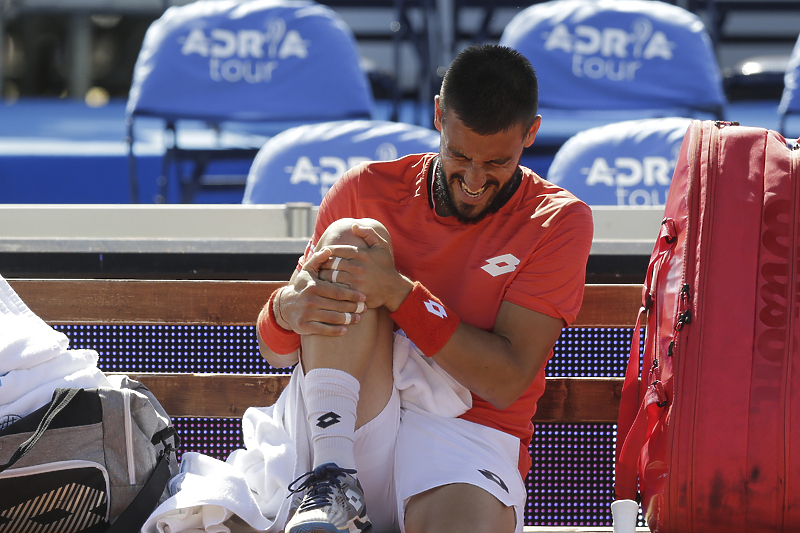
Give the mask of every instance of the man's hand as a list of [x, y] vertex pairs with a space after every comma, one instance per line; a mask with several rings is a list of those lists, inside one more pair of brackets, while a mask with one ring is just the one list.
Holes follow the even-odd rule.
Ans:
[[291, 281], [276, 297], [274, 313], [279, 324], [286, 329], [290, 329], [300, 334], [313, 334], [329, 336], [341, 336], [347, 332], [346, 324], [359, 322], [359, 312], [363, 311], [365, 295], [342, 284], [323, 280], [319, 275], [319, 270], [331, 257], [331, 249], [323, 248], [309, 257], [302, 269], [294, 274]]
[[391, 312], [396, 310], [413, 288], [413, 283], [396, 270], [390, 244], [372, 228], [355, 224], [352, 228], [354, 234], [364, 239], [367, 248], [344, 245], [327, 246], [331, 253], [330, 257], [320, 265], [318, 277], [322, 279], [351, 288], [358, 293], [366, 296], [366, 304], [369, 309], [384, 306]]

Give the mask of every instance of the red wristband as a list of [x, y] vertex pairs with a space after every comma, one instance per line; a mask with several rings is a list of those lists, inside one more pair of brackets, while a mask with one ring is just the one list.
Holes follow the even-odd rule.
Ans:
[[439, 352], [448, 341], [460, 323], [460, 318], [453, 312], [446, 308], [442, 302], [428, 291], [421, 283], [415, 282], [412, 290], [397, 310], [389, 314], [395, 323], [404, 331], [406, 335], [426, 356], [430, 357]]
[[289, 354], [299, 349], [301, 344], [300, 335], [290, 330], [285, 329], [279, 325], [275, 317], [273, 307], [273, 303], [276, 296], [281, 289], [277, 289], [270, 297], [267, 303], [258, 316], [257, 324], [257, 328], [263, 342], [275, 353], [281, 355]]

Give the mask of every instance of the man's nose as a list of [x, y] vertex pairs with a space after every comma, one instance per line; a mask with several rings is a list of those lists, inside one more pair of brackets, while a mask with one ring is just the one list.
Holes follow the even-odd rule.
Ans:
[[475, 192], [481, 189], [484, 185], [486, 181], [486, 176], [484, 172], [474, 164], [470, 164], [465, 170], [464, 175], [464, 183], [469, 190]]

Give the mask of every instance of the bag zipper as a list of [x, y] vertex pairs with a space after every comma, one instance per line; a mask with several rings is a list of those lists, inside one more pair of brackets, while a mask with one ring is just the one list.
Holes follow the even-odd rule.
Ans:
[[[688, 213], [686, 227], [682, 262], [681, 287], [686, 286], [688, 257], [692, 238], [693, 220], [691, 216], [693, 207], [694, 193], [699, 177], [702, 159], [698, 153], [701, 146], [704, 133], [703, 122], [695, 121], [692, 126], [695, 130], [692, 135], [690, 148], [687, 153], [688, 167], [691, 174], [688, 178], [687, 190], [686, 192]], [[668, 347], [668, 357], [674, 357], [672, 361], [673, 383], [673, 395], [678, 398], [683, 380], [680, 372], [683, 368], [680, 357], [675, 357], [679, 352], [678, 340], [680, 331], [672, 330], [673, 337]], [[670, 451], [670, 471], [675, 470], [677, 457], [675, 446], [675, 424], [669, 424], [668, 444]], [[669, 505], [666, 510], [667, 522], [664, 526], [675, 528], [678, 522], [678, 514], [676, 505]], [[668, 501], [674, 502], [678, 501], [675, 487], [676, 483], [670, 483], [671, 491]]]
[[124, 419], [125, 442], [129, 484], [136, 485], [135, 468], [135, 462], [133, 440], [133, 433], [131, 411], [131, 391], [128, 389], [120, 389], [123, 393]]
[[[794, 181], [794, 191], [791, 224], [791, 241], [790, 262], [788, 267], [789, 279], [794, 283], [788, 283], [787, 308], [787, 335], [786, 354], [783, 390], [782, 398], [786, 399], [791, 397], [792, 372], [791, 367], [791, 355], [794, 351], [794, 345], [795, 341], [794, 328], [795, 309], [798, 305], [797, 298], [797, 289], [800, 280], [794, 279], [791, 273], [797, 274], [799, 257], [798, 230], [798, 212], [800, 201], [800, 155], [796, 149], [789, 150], [791, 177]], [[788, 481], [791, 477], [789, 455], [794, 443], [790, 442], [790, 434], [785, 429], [791, 427], [791, 410], [786, 408], [784, 403], [784, 422], [783, 426], [784, 434], [783, 438], [784, 446], [784, 499], [782, 523], [784, 530], [789, 521], [787, 506], [785, 502], [791, 501]]]
[[[687, 221], [680, 295], [676, 312], [672, 344], [674, 391], [676, 397], [681, 396], [686, 379], [683, 373], [687, 368], [681, 364], [681, 358], [677, 357], [685, 347], [688, 337], [682, 334], [684, 327], [691, 322], [693, 318], [691, 309], [693, 296], [692, 284], [698, 274], [695, 269], [695, 264], [689, 264], [689, 254], [698, 247], [694, 223], [699, 225], [701, 217], [699, 197], [701, 192], [700, 181], [703, 165], [703, 154], [698, 154], [698, 148], [702, 146], [702, 140], [696, 137], [703, 137], [703, 123], [699, 123], [699, 135], [694, 136], [692, 149], [690, 153], [694, 158], [690, 166], [692, 173], [687, 189], [687, 207], [689, 214]], [[718, 149], [720, 141], [719, 130], [724, 127], [738, 125], [738, 123], [717, 121], [709, 128], [710, 132], [706, 163], [707, 167], [712, 173], [708, 175], [706, 195], [708, 199], [713, 197], [718, 167]], [[678, 459], [674, 443], [675, 433], [673, 424], [670, 438], [671, 462], [674, 468]], [[670, 521], [673, 527], [679, 527], [677, 507], [671, 505]], [[706, 231], [700, 252], [701, 258], [710, 245], [710, 231]], [[692, 479], [687, 479], [687, 487], [689, 502], [694, 500]], [[694, 452], [692, 448], [685, 462], [690, 465], [694, 462]], [[693, 394], [694, 402], [690, 412], [697, 412], [697, 395]], [[689, 435], [694, 435], [696, 418], [693, 418]], [[689, 532], [693, 531], [694, 520], [689, 517]], [[701, 280], [706, 268], [705, 263], [701, 268]], [[677, 494], [671, 494], [671, 501], [677, 501]], [[695, 365], [695, 382], [697, 381], [698, 365]], [[691, 476], [691, 467], [684, 470]], [[696, 286], [695, 293], [701, 289]]]

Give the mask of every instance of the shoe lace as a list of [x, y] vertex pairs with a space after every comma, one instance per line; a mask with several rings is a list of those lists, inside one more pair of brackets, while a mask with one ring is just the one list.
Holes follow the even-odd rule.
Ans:
[[327, 463], [319, 466], [304, 474], [295, 480], [289, 485], [288, 490], [293, 494], [303, 491], [308, 491], [302, 501], [297, 512], [325, 507], [331, 505], [334, 486], [338, 487], [342, 486], [339, 478], [346, 474], [355, 474], [356, 470], [342, 468], [333, 463]]

